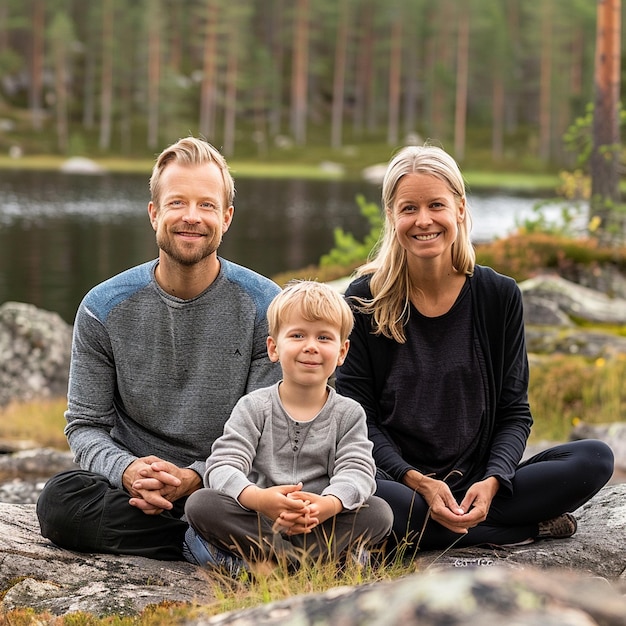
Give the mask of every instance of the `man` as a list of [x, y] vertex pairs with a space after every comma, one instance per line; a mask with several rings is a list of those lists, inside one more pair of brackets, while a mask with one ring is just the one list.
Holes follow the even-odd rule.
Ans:
[[150, 181], [151, 199], [148, 212], [159, 249], [158, 259], [129, 269], [93, 288], [80, 303], [74, 326], [65, 433], [80, 469], [58, 474], [47, 483], [36, 505], [42, 534], [61, 547], [79, 551], [137, 555], [168, 560], [183, 560], [183, 541], [188, 525], [183, 517], [185, 499], [201, 486], [207, 456], [237, 400], [244, 394], [278, 381], [281, 370], [266, 357], [266, 308], [280, 289], [273, 281], [217, 256], [218, 248], [233, 219], [234, 184], [223, 156], [206, 141], [186, 137], [163, 151], [157, 159]]

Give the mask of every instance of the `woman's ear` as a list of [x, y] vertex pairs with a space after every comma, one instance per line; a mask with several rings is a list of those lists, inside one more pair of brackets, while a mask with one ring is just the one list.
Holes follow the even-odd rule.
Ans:
[[460, 223], [464, 221], [465, 218], [466, 200], [464, 195], [460, 200], [459, 202], [457, 219], [458, 223]]

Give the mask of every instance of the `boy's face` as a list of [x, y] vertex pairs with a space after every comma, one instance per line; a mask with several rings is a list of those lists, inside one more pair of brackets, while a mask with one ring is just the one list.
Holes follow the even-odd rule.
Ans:
[[282, 324], [276, 337], [268, 337], [267, 342], [268, 356], [272, 362], [280, 362], [283, 374], [283, 381], [307, 386], [314, 385], [325, 386], [336, 367], [342, 364], [348, 351], [349, 340], [341, 341], [339, 326], [325, 321], [309, 321], [304, 319], [301, 314], [294, 311]]

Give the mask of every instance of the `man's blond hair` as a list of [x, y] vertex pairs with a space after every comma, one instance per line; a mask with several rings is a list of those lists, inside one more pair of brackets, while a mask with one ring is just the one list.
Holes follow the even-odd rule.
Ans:
[[177, 163], [184, 166], [194, 166], [215, 163], [221, 171], [224, 184], [225, 204], [224, 209], [233, 205], [235, 193], [234, 181], [230, 173], [228, 165], [223, 155], [215, 147], [205, 140], [193, 137], [186, 137], [164, 149], [158, 157], [153, 168], [149, 184], [151, 199], [156, 207], [160, 209], [160, 183], [162, 172], [169, 163]]

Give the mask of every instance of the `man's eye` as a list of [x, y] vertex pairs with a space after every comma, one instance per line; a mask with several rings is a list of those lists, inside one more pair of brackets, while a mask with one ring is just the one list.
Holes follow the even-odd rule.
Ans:
[[207, 210], [213, 210], [216, 208], [214, 204], [209, 202], [204, 202], [199, 204], [200, 208]]

